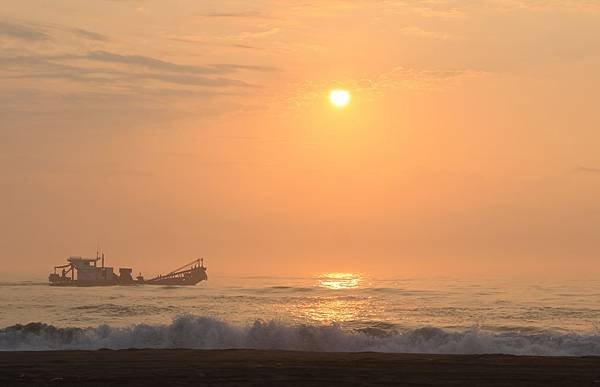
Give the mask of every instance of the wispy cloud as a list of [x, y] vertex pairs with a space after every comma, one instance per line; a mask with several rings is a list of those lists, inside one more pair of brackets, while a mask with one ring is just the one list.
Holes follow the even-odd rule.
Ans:
[[[383, 0], [383, 4], [392, 9], [404, 10], [425, 18], [451, 19], [464, 18], [468, 15], [468, 11], [473, 7], [469, 3], [458, 0], [423, 1], [421, 0]], [[476, 5], [475, 1], [472, 5]]]
[[128, 80], [151, 80], [160, 81], [168, 83], [177, 84], [188, 86], [220, 87], [234, 86], [235, 87], [257, 87], [241, 80], [220, 77], [216, 78], [212, 78], [199, 76], [194, 76], [175, 74], [145, 74], [128, 74]]
[[210, 18], [263, 18], [267, 17], [266, 15], [257, 11], [246, 11], [242, 12], [221, 12], [209, 13], [202, 16]]
[[[91, 54], [80, 56], [75, 55], [57, 56], [36, 56], [0, 57], [0, 62], [6, 70], [11, 70], [10, 74], [2, 76], [5, 78], [66, 79], [71, 81], [113, 83], [131, 82], [143, 80], [151, 80], [175, 84], [190, 86], [221, 87], [231, 86], [238, 87], [252, 87], [248, 83], [240, 80], [221, 77], [210, 77], [205, 75], [214, 74], [230, 73], [237, 70], [237, 66], [248, 67], [244, 65], [226, 64], [207, 67], [210, 71], [205, 71], [206, 74], [198, 75], [196, 70], [204, 68], [196, 66], [186, 66], [162, 61], [149, 57], [116, 55], [104, 52], [100, 55], [96, 52]], [[111, 63], [123, 63], [127, 65], [136, 65], [150, 68], [153, 72], [130, 71], [123, 69], [101, 67], [77, 66], [57, 61], [58, 59], [89, 58], [95, 59], [101, 58], [100, 62], [107, 61]]]
[[184, 65], [170, 62], [142, 55], [124, 54], [118, 54], [105, 51], [94, 51], [88, 53], [85, 58], [95, 61], [133, 65], [140, 66], [152, 69], [177, 72], [198, 73], [212, 74], [222, 72], [224, 71], [218, 68], [206, 66], [188, 65]]
[[42, 41], [49, 40], [55, 36], [51, 36], [51, 32], [67, 32], [75, 35], [81, 38], [101, 42], [108, 42], [110, 39], [105, 35], [85, 29], [54, 24], [41, 24], [33, 23], [31, 24], [0, 21], [0, 36], [29, 41]]
[[589, 12], [593, 12], [595, 13], [600, 12], [600, 3], [595, 0], [571, 0], [551, 1], [529, 0], [493, 0], [492, 3], [496, 5], [497, 9], [508, 10], [546, 11], [554, 9], [559, 10], [563, 10], [567, 9], [569, 10], [588, 13]]
[[277, 71], [277, 68], [270, 66], [266, 66], [239, 64], [232, 64], [228, 63], [220, 64], [212, 64], [203, 66], [195, 65], [187, 65], [170, 62], [146, 56], [127, 54], [118, 54], [105, 51], [92, 51], [81, 58], [102, 62], [117, 63], [144, 67], [155, 70], [174, 72], [209, 74], [221, 74], [232, 73], [241, 70], [259, 71], [262, 72]]
[[279, 71], [278, 67], [270, 66], [248, 65], [234, 64], [230, 64], [224, 63], [226, 64], [214, 64], [210, 66], [221, 69], [227, 71], [234, 71], [243, 70], [263, 72], [270, 72]]
[[465, 79], [485, 76], [489, 74], [488, 72], [472, 69], [421, 69], [398, 66], [391, 71], [382, 75], [372, 83], [377, 89], [394, 88], [402, 88], [420, 90], [438, 90], [459, 83]]
[[401, 30], [404, 35], [410, 36], [427, 39], [448, 41], [455, 40], [460, 40], [456, 36], [445, 33], [441, 33], [429, 30], [426, 30], [416, 26], [408, 26]]
[[256, 46], [248, 44], [242, 43], [231, 42], [224, 39], [216, 39], [204, 36], [174, 36], [168, 38], [174, 41], [196, 45], [213, 46], [228, 47], [241, 49], [246, 50], [263, 50], [263, 48]]
[[576, 168], [576, 171], [579, 172], [585, 173], [600, 174], [600, 168], [590, 167], [583, 166]]
[[108, 42], [110, 39], [106, 36], [96, 32], [83, 29], [79, 28], [71, 28], [70, 31], [75, 34], [81, 37], [92, 40], [104, 42]]
[[258, 31], [247, 31], [243, 32], [238, 35], [231, 37], [233, 38], [237, 38], [242, 40], [249, 39], [257, 38], [261, 38], [277, 34], [280, 32], [280, 28], [276, 27]]
[[39, 29], [34, 28], [23, 24], [19, 24], [4, 22], [0, 21], [0, 36], [4, 36], [16, 39], [31, 41], [41, 41], [49, 39], [49, 35], [45, 32]]

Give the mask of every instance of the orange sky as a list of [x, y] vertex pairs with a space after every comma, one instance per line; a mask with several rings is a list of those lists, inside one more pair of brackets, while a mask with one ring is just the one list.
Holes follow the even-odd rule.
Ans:
[[[98, 240], [115, 266], [126, 265], [148, 273], [164, 271], [204, 255], [212, 275], [303, 275], [329, 271], [362, 272], [377, 276], [484, 275], [535, 276], [594, 276], [600, 269], [600, 110], [600, 5], [593, 1], [486, 0], [475, 2], [452, 0], [209, 1], [177, 1], [23, 0], [2, 5], [0, 17], [0, 277], [41, 277], [68, 255], [94, 255]], [[351, 91], [351, 103], [342, 109], [332, 107], [327, 98], [333, 87]]]

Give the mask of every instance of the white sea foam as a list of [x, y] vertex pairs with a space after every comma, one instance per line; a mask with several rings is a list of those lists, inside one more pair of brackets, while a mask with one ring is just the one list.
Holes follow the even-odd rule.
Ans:
[[414, 353], [471, 354], [497, 353], [523, 355], [572, 355], [576, 356], [591, 355], [600, 355], [600, 335], [565, 334], [549, 332], [532, 334], [509, 333], [495, 334], [474, 329], [456, 332], [431, 327], [427, 327], [405, 332], [379, 335], [372, 331], [348, 332], [335, 325], [326, 326], [290, 325], [273, 321], [258, 321], [246, 326], [236, 326], [213, 318], [187, 315], [175, 318], [169, 325], [155, 325], [139, 324], [128, 327], [113, 327], [106, 325], [90, 328], [61, 328], [41, 323], [33, 323], [25, 325], [16, 325], [0, 330], [0, 351], [27, 350], [62, 350], [81, 349], [90, 350], [104, 348], [118, 349], [131, 348], [182, 348], [215, 349], [240, 348], [346, 352], [363, 351]]

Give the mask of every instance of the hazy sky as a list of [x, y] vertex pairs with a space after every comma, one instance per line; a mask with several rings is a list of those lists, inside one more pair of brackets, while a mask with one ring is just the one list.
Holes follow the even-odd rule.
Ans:
[[[150, 275], [205, 255], [211, 275], [304, 275], [330, 271], [363, 272], [378, 276], [487, 275], [498, 273], [514, 276], [591, 276], [600, 274], [600, 2], [593, 0], [369, 0], [277, 1], [7, 0], [0, 10], [0, 277], [43, 277], [69, 255], [93, 255], [99, 241], [112, 265], [127, 265]], [[352, 103], [344, 109], [333, 108], [326, 99], [330, 89], [342, 87], [352, 92]]]

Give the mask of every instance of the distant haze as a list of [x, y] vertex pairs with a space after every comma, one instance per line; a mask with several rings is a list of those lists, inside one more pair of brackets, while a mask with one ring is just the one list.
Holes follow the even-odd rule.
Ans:
[[[496, 275], [533, 278], [598, 276], [600, 270], [600, 6], [592, 1], [394, 1], [176, 1], [25, 0], [3, 3], [0, 11], [0, 278], [42, 278], [69, 255], [94, 255], [99, 243], [111, 266], [129, 266], [147, 275], [167, 271], [204, 255], [210, 275], [265, 275], [298, 276], [326, 272], [358, 272], [380, 277]], [[343, 110], [330, 106], [327, 93], [336, 87], [350, 91], [353, 99]]]

